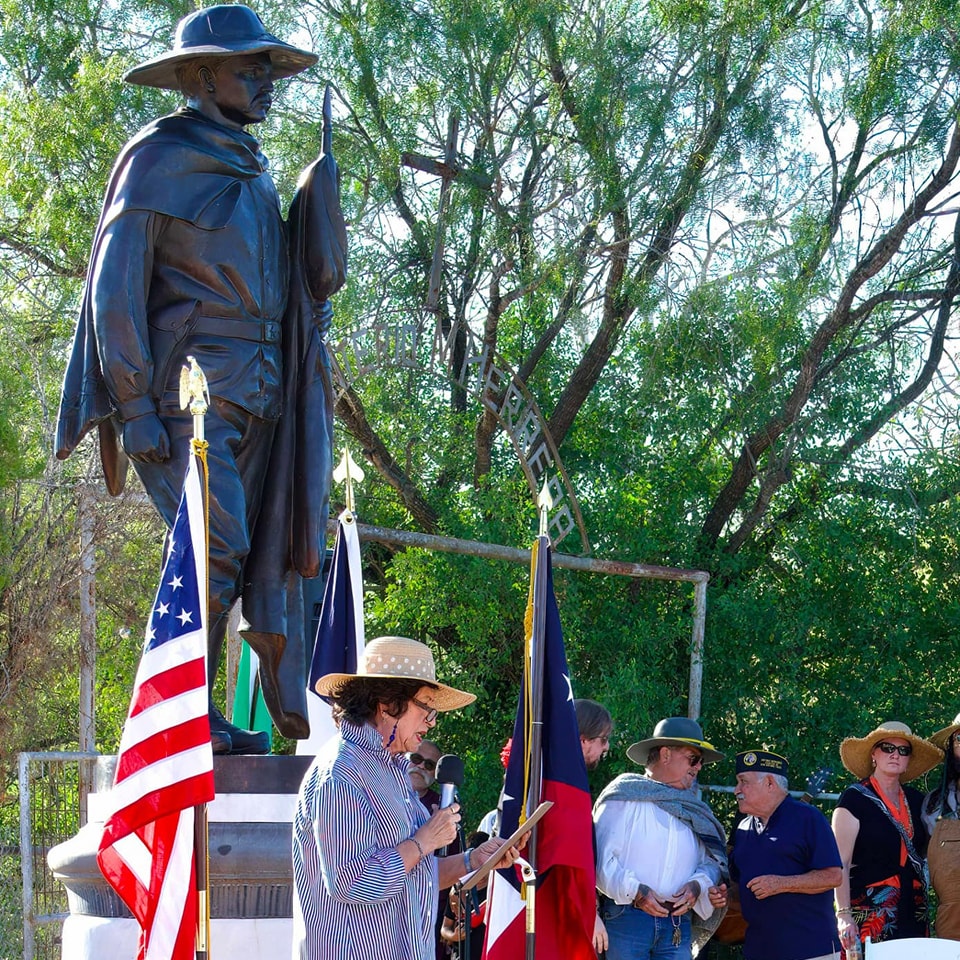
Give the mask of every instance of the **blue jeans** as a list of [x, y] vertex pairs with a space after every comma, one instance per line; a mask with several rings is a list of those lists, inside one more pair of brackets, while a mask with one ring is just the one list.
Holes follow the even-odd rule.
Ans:
[[[666, 917], [654, 917], [629, 905], [618, 905], [606, 900], [603, 907], [602, 916], [609, 938], [607, 960], [691, 960], [691, 924], [689, 912], [678, 918]], [[679, 924], [680, 942], [677, 947], [672, 944], [677, 923]]]

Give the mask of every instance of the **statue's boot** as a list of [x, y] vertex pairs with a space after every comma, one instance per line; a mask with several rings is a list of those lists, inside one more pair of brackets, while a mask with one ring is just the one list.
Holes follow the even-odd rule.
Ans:
[[[246, 730], [227, 721], [217, 707], [211, 702], [209, 706], [209, 717], [211, 729], [211, 743], [215, 744], [217, 739], [229, 741], [231, 748], [228, 752], [232, 755], [262, 755], [270, 753], [270, 737], [267, 732]], [[218, 752], [215, 746], [214, 753]]]
[[241, 634], [259, 658], [259, 672], [260, 684], [266, 706], [277, 728], [282, 735], [291, 739], [307, 739], [310, 732], [306, 695], [305, 672], [306, 658], [302, 628], [296, 629], [294, 623], [290, 621], [287, 635], [240, 629]]
[[208, 636], [208, 685], [209, 699], [208, 714], [211, 731], [211, 743], [214, 754], [268, 754], [270, 749], [270, 737], [267, 732], [246, 730], [229, 722], [213, 703], [212, 694], [213, 683], [218, 671], [227, 624], [227, 612], [212, 616]]
[[[213, 755], [226, 755], [230, 753], [232, 749], [232, 742], [230, 737], [226, 730], [214, 730], [212, 720], [211, 721], [211, 744]], [[210, 712], [208, 709], [208, 716]]]

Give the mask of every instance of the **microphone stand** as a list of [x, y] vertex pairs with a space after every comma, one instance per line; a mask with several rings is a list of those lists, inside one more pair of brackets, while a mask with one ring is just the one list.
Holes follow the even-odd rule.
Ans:
[[[459, 916], [463, 923], [464, 938], [461, 942], [460, 960], [471, 960], [471, 939], [472, 927], [471, 918], [474, 914], [479, 915], [480, 905], [476, 887], [467, 892], [467, 899], [465, 903], [459, 881], [455, 886], [455, 893], [459, 907]], [[462, 819], [457, 825], [457, 833], [461, 852], [466, 853], [472, 848], [467, 848]]]

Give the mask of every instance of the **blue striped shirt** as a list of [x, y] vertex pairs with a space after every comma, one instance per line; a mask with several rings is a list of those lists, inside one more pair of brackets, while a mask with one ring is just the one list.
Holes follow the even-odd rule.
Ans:
[[406, 756], [392, 756], [382, 745], [382, 738], [369, 724], [358, 727], [343, 719], [339, 736], [327, 745], [308, 770], [301, 785], [293, 825], [294, 904], [293, 909], [293, 957], [297, 960], [432, 960], [435, 956], [434, 931], [438, 884], [436, 857], [429, 855], [408, 874], [396, 845], [409, 837], [430, 817], [410, 784]]

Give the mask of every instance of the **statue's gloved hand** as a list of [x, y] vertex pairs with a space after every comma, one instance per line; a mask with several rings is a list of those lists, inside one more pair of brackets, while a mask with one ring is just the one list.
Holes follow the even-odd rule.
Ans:
[[122, 422], [122, 446], [129, 459], [139, 462], [162, 462], [170, 457], [170, 443], [167, 431], [156, 412], [150, 412]]
[[325, 340], [329, 332], [333, 317], [333, 310], [329, 300], [324, 300], [313, 303], [313, 321], [319, 333], [321, 339]]

